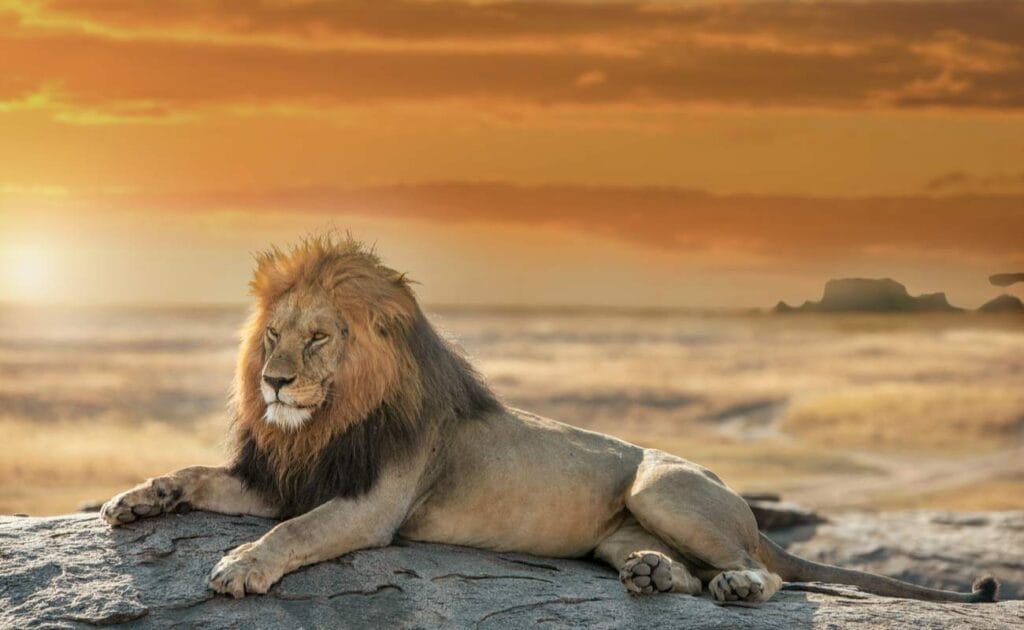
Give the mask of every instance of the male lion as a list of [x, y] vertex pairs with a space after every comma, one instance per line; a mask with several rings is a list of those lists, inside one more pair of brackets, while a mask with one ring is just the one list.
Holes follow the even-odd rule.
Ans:
[[595, 556], [615, 567], [628, 593], [701, 593], [705, 584], [717, 602], [762, 602], [776, 592], [785, 580], [847, 583], [881, 595], [958, 602], [995, 601], [998, 583], [992, 578], [979, 579], [971, 593], [934, 590], [876, 575], [814, 563], [789, 554], [760, 533], [747, 503], [710, 471], [677, 457], [503, 406], [464, 358], [437, 334], [421, 310], [405, 276], [383, 265], [375, 254], [351, 239], [312, 238], [288, 252], [273, 251], [260, 255], [250, 290], [257, 301], [240, 349], [234, 395], [234, 456], [225, 467], [191, 467], [148, 481], [109, 500], [101, 516], [114, 527], [144, 517], [190, 508], [285, 519], [267, 534], [228, 553], [213, 570], [208, 581], [212, 590], [237, 596], [265, 592], [287, 572], [355, 550], [388, 545], [395, 537], [561, 557]]

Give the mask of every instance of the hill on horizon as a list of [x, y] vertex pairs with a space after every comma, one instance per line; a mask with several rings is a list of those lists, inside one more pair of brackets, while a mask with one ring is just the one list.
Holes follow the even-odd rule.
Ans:
[[911, 296], [904, 285], [890, 278], [877, 279], [861, 278], [842, 278], [830, 280], [826, 283], [822, 298], [819, 302], [807, 301], [799, 307], [793, 307], [781, 300], [773, 310], [778, 313], [801, 312], [837, 313], [850, 312], [903, 313], [939, 312], [960, 312], [964, 310], [950, 304], [943, 292]]
[[[940, 292], [911, 296], [904, 285], [890, 278], [873, 279], [869, 278], [840, 278], [830, 280], [826, 283], [821, 300], [816, 302], [808, 300], [798, 307], [793, 307], [783, 301], [778, 302], [772, 311], [776, 313], [796, 313], [801, 312], [824, 313], [954, 313], [965, 312], [965, 309], [951, 305], [944, 292]], [[976, 312], [990, 314], [1024, 314], [1024, 303], [1014, 295], [1002, 294], [983, 304]], [[988, 279], [995, 286], [1007, 286], [1024, 281], [1024, 274], [995, 274]]]

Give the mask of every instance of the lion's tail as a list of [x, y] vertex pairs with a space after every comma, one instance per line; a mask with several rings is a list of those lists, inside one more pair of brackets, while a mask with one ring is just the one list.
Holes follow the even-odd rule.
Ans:
[[866, 592], [889, 597], [908, 598], [933, 601], [974, 603], [997, 601], [999, 583], [994, 577], [986, 576], [975, 581], [972, 592], [966, 593], [929, 588], [874, 574], [810, 561], [791, 554], [761, 533], [760, 556], [770, 570], [781, 576], [783, 580], [795, 582], [819, 582], [852, 585]]

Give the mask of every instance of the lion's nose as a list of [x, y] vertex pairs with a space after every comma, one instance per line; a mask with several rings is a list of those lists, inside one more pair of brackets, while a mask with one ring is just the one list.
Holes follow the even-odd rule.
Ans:
[[264, 375], [263, 380], [274, 389], [275, 393], [278, 393], [282, 387], [291, 383], [295, 380], [295, 377], [281, 377]]

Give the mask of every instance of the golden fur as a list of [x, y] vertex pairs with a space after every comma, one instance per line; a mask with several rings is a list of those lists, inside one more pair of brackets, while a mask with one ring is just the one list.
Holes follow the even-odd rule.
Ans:
[[[374, 253], [351, 239], [311, 238], [287, 253], [274, 249], [260, 256], [251, 288], [257, 306], [244, 331], [234, 392], [236, 452], [231, 466], [190, 468], [150, 480], [107, 501], [100, 513], [112, 526], [186, 507], [223, 512], [289, 517], [261, 538], [231, 551], [215, 566], [208, 583], [214, 591], [238, 596], [266, 592], [284, 573], [355, 550], [389, 544], [394, 537], [555, 556], [593, 555], [613, 565], [629, 593], [709, 593], [718, 601], [764, 602], [787, 580], [844, 582], [883, 595], [958, 602], [994, 601], [998, 583], [987, 577], [970, 594], [930, 589], [866, 573], [812, 563], [790, 555], [759, 533], [748, 505], [709, 470], [677, 457], [502, 406], [465, 360], [438, 336], [419, 308], [405, 276], [385, 267]], [[302, 422], [280, 424], [270, 412], [283, 404]]]
[[[415, 319], [415, 301], [405, 276], [383, 266], [376, 254], [351, 238], [334, 240], [329, 237], [308, 238], [286, 254], [276, 248], [258, 255], [256, 272], [249, 286], [257, 306], [244, 328], [233, 398], [236, 434], [247, 430], [259, 447], [269, 453], [276, 474], [282, 480], [312, 465], [334, 438], [367, 417], [371, 410], [386, 402], [403, 407], [405, 417], [417, 417], [423, 396], [416, 365], [402, 339]], [[327, 293], [353, 329], [347, 358], [338, 368], [335, 387], [346, 395], [332, 397], [320, 414], [317, 422], [302, 431], [291, 431], [263, 421], [265, 403], [260, 394], [260, 382], [264, 359], [262, 342], [268, 309], [288, 292], [296, 294], [300, 302], [308, 302], [313, 293]]]

